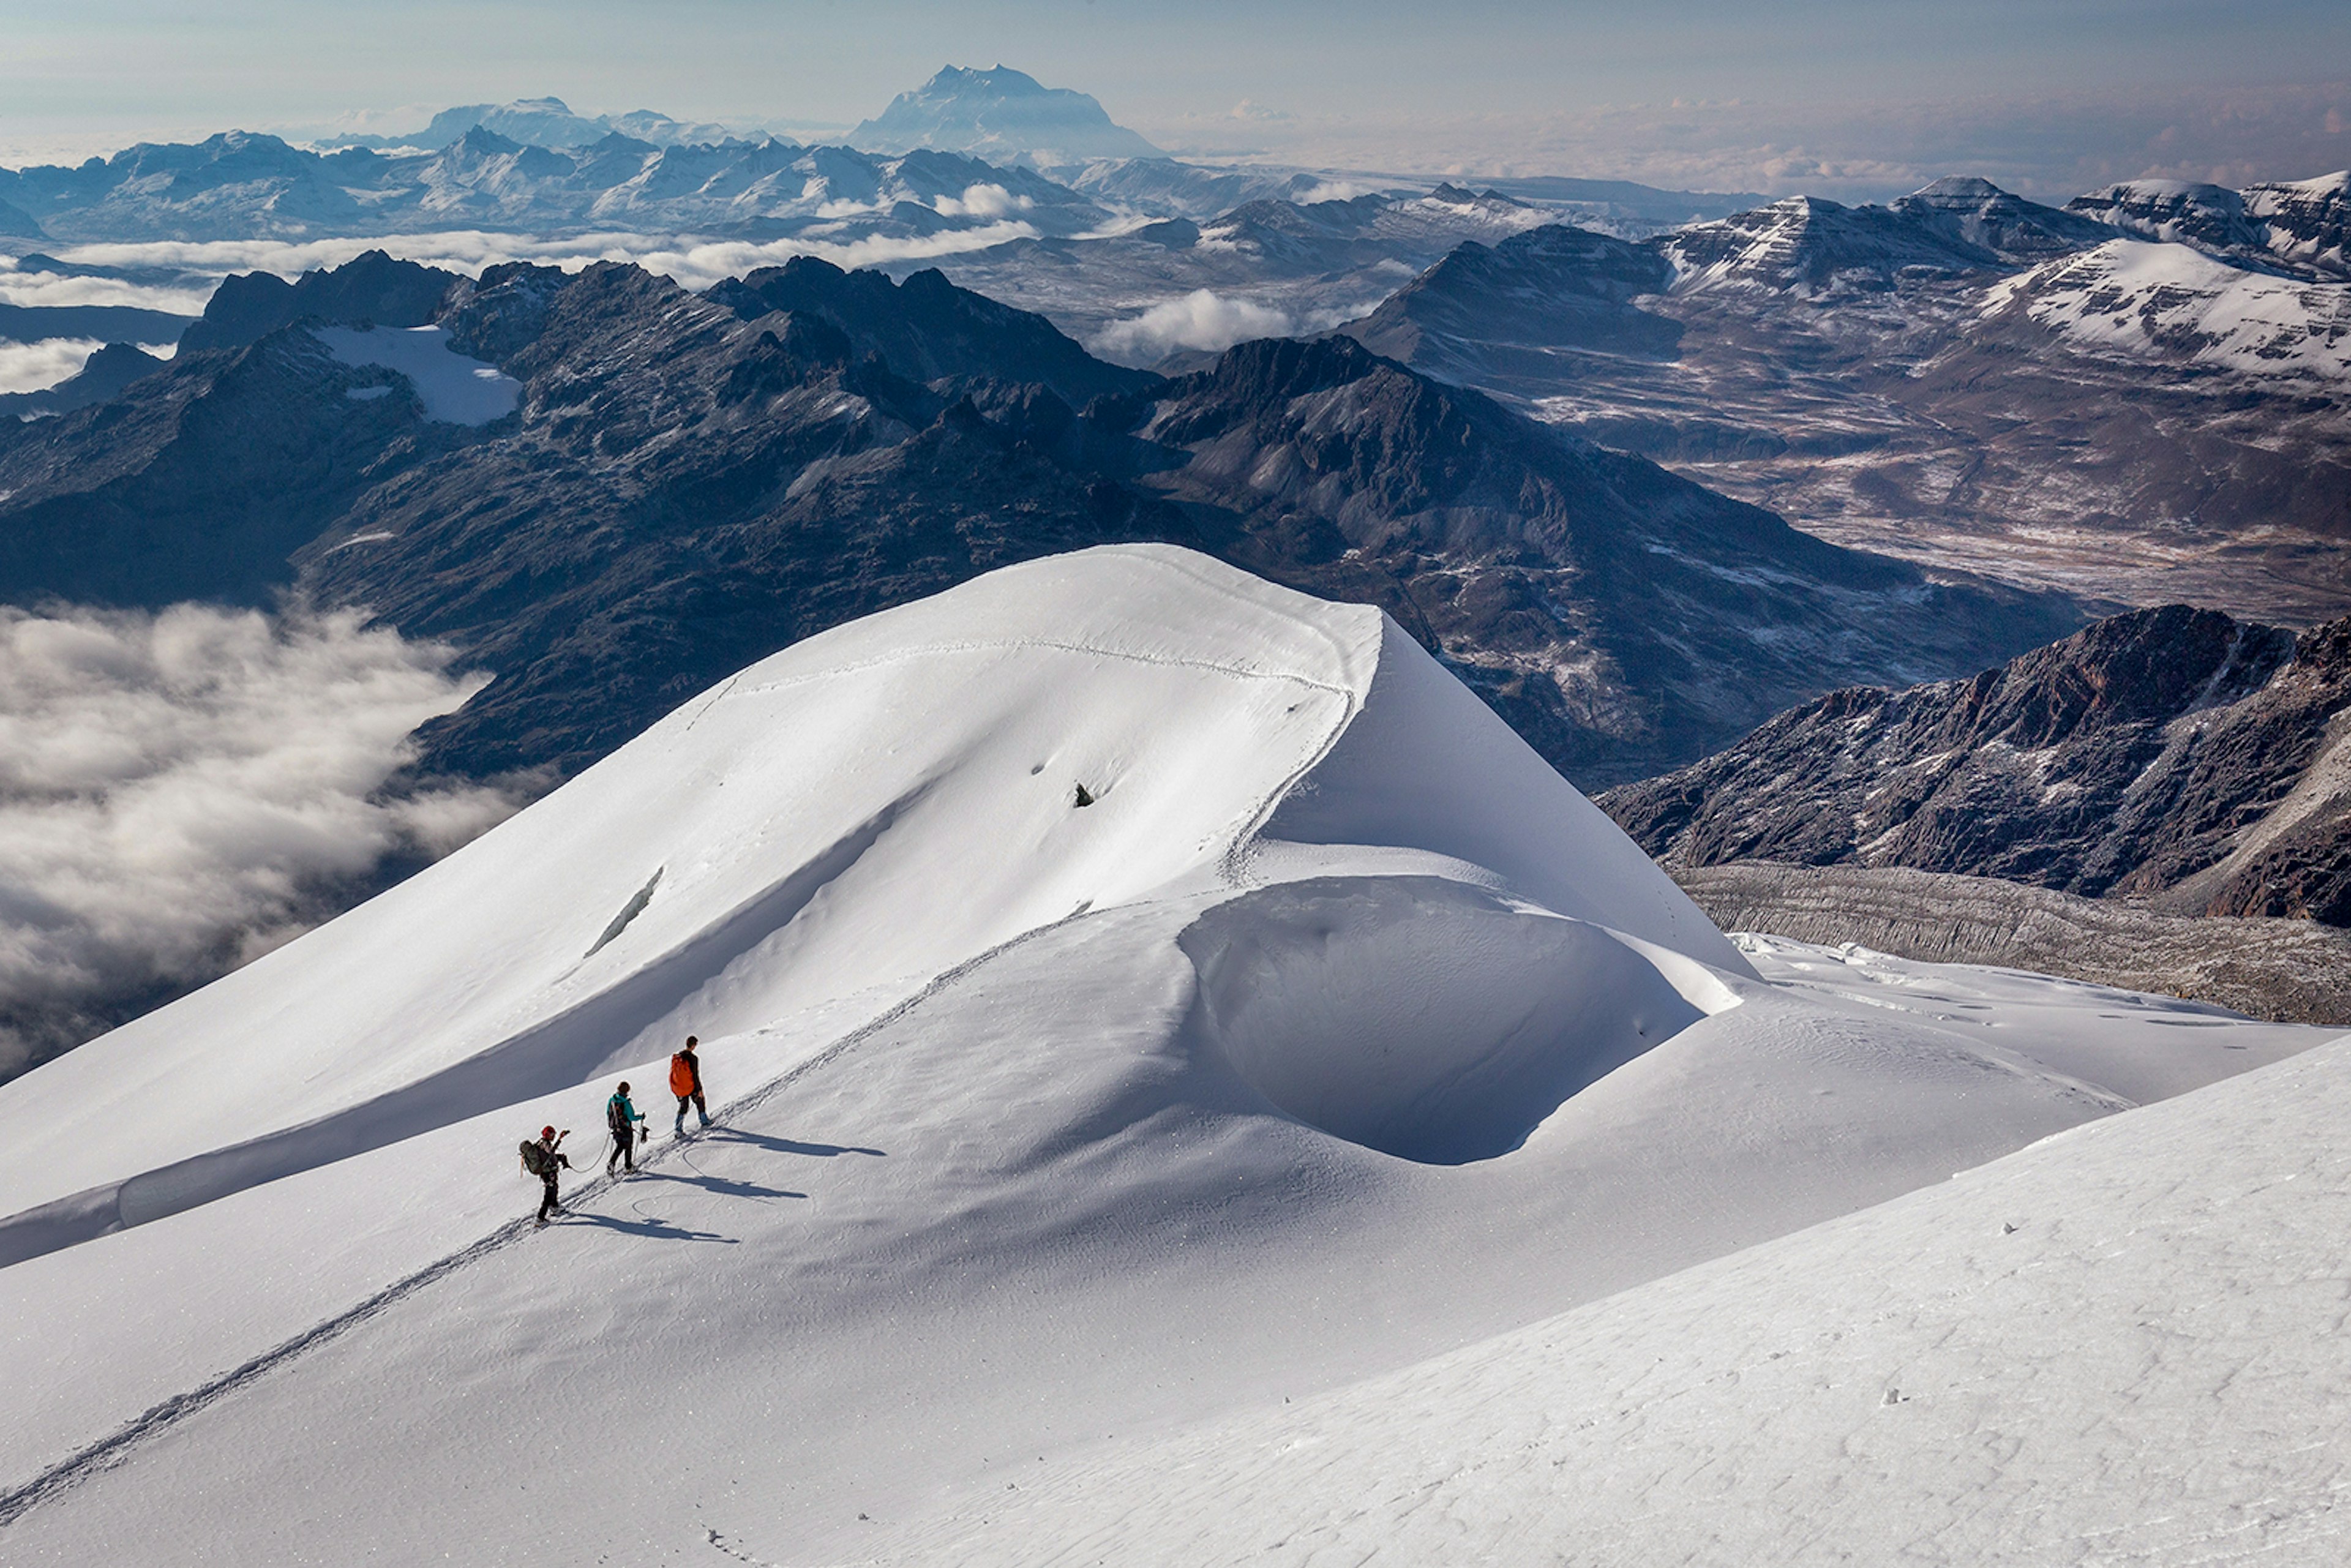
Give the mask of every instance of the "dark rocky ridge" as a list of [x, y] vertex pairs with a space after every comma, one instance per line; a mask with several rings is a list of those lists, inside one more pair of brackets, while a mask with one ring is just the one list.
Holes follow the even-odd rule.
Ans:
[[1241, 344], [1208, 371], [1173, 382], [1151, 402], [1141, 435], [1186, 459], [1145, 482], [1201, 517], [1238, 517], [1243, 531], [1223, 552], [1249, 569], [1336, 597], [1384, 602], [1570, 777], [1594, 785], [1654, 770], [1654, 758], [1728, 740], [1761, 693], [1817, 685], [1830, 669], [1964, 663], [1962, 648], [2063, 620], [2057, 605], [1975, 587], [1932, 584], [1907, 566], [1825, 546], [1761, 509], [1734, 504], [1643, 461], [1570, 440], [1483, 397], [1453, 390], [1337, 339]]
[[110, 401], [122, 392], [131, 382], [163, 368], [167, 361], [126, 342], [111, 342], [94, 350], [80, 370], [62, 382], [30, 392], [0, 394], [0, 417], [56, 413]]
[[1684, 329], [1678, 321], [1638, 308], [1635, 299], [1662, 293], [1672, 284], [1673, 267], [1656, 249], [1572, 226], [1554, 224], [1488, 246], [1467, 242], [1345, 331], [1373, 351], [1458, 382], [1556, 374], [1562, 355], [1589, 352], [1672, 360]]
[[1600, 802], [1646, 848], [1672, 865], [1695, 868], [1748, 862], [1893, 867], [1994, 877], [2083, 895], [2130, 897], [2189, 915], [2304, 917], [2351, 926], [2351, 620], [2294, 634], [2176, 605], [2115, 617], [1972, 678], [1897, 690], [1843, 690], [1779, 716], [1731, 748], [1686, 769], [1608, 792]]
[[[917, 275], [901, 286], [804, 261], [699, 297], [634, 267], [602, 264], [576, 276], [515, 264], [467, 282], [377, 257], [301, 285], [225, 291], [200, 347], [106, 404], [0, 434], [0, 595], [153, 604], [195, 596], [257, 602], [278, 591], [369, 607], [410, 635], [451, 639], [500, 677], [464, 711], [428, 728], [429, 767], [473, 775], [589, 763], [691, 694], [787, 643], [1014, 560], [1108, 540], [1158, 538], [1208, 550], [1282, 582], [1388, 607], [1573, 777], [1612, 782], [1692, 758], [1825, 685], [1974, 668], [2076, 622], [2069, 601], [1928, 580], [1911, 567], [1834, 548], [1637, 460], [1602, 451], [1342, 342], [1244, 344], [1204, 373], [1173, 382], [1092, 361], [1042, 321]], [[304, 325], [321, 319], [409, 320], [437, 287], [429, 314], [464, 351], [493, 361], [523, 385], [516, 413], [479, 429], [431, 422], [395, 372], [333, 361]]]

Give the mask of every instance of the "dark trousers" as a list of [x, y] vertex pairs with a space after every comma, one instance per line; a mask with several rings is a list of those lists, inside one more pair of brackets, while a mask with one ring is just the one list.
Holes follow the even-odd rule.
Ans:
[[554, 1174], [549, 1174], [541, 1177], [543, 1185], [543, 1199], [537, 1218], [543, 1222], [559, 1207], [558, 1178]]
[[624, 1162], [628, 1170], [634, 1172], [633, 1149], [635, 1139], [635, 1130], [632, 1125], [614, 1130], [612, 1134], [615, 1145], [607, 1161], [607, 1175], [611, 1174], [617, 1164]]
[[679, 1128], [683, 1128], [687, 1108], [690, 1103], [700, 1117], [700, 1125], [706, 1127], [709, 1122], [703, 1092], [697, 1089], [690, 1096], [678, 1096], [676, 1123]]

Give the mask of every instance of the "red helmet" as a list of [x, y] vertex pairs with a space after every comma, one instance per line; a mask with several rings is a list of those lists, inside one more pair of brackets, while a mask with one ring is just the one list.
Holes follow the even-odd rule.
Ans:
[[552, 1139], [556, 1134], [557, 1130], [552, 1124], [542, 1127], [541, 1139]]

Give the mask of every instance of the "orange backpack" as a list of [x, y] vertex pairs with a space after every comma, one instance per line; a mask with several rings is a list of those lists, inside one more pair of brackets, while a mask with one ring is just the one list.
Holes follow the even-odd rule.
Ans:
[[684, 1051], [673, 1055], [670, 1072], [670, 1089], [674, 1097], [684, 1099], [699, 1091], [698, 1077], [694, 1062]]

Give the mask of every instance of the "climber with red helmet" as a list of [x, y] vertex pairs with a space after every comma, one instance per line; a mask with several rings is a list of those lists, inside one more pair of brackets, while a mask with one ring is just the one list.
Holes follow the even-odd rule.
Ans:
[[537, 1217], [537, 1224], [542, 1227], [548, 1224], [551, 1214], [559, 1212], [558, 1186], [559, 1171], [571, 1166], [568, 1156], [560, 1152], [560, 1145], [569, 1134], [569, 1128], [560, 1133], [551, 1124], [544, 1127], [538, 1140], [524, 1140], [519, 1148], [524, 1174], [537, 1176], [543, 1185], [543, 1199]]

